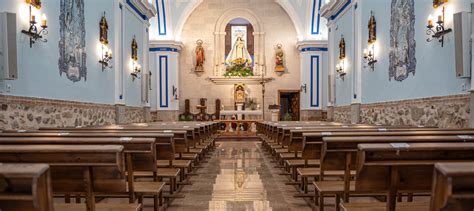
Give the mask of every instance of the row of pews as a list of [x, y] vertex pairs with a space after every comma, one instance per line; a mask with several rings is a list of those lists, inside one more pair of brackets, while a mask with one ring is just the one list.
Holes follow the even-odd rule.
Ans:
[[[180, 192], [183, 186], [192, 184], [189, 179], [206, 159], [208, 154], [214, 150], [218, 124], [211, 122], [160, 122], [144, 124], [116, 125], [99, 127], [75, 128], [44, 128], [33, 131], [22, 130], [12, 131], [1, 131], [0, 136], [0, 211], [17, 211], [86, 210], [90, 211], [101, 210], [134, 211], [143, 209], [144, 198], [153, 198], [153, 210], [162, 210], [176, 198], [184, 197]], [[123, 198], [128, 199], [128, 203], [105, 203], [106, 199]]]
[[256, 126], [262, 141], [263, 147], [282, 170], [282, 174], [288, 176], [287, 185], [294, 185], [297, 189], [293, 196], [305, 198], [321, 211], [330, 205], [326, 199], [333, 198], [335, 210], [357, 211], [368, 210], [372, 211], [385, 210], [391, 211], [400, 210], [467, 210], [474, 210], [474, 129], [447, 129], [416, 127], [392, 127], [361, 125], [347, 125], [329, 122], [261, 122]]

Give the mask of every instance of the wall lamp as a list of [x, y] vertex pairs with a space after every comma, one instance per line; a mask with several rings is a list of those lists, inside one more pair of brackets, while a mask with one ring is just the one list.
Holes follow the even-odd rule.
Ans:
[[131, 56], [132, 60], [132, 70], [131, 77], [132, 75], [132, 80], [134, 80], [137, 78], [139, 78], [139, 75], [141, 71], [141, 66], [142, 65], [138, 64], [138, 44], [137, 44], [135, 36], [134, 37], [132, 41], [131, 48], [132, 52]]
[[41, 20], [41, 30], [39, 30], [37, 24], [35, 15], [32, 14], [32, 7], [34, 7], [38, 9], [41, 9], [41, 0], [26, 0], [26, 3], [29, 4], [29, 23], [30, 25], [28, 30], [22, 30], [21, 32], [26, 35], [29, 36], [30, 40], [30, 48], [32, 48], [33, 44], [39, 41], [43, 42], [47, 42], [47, 38], [42, 37], [48, 34], [47, 27], [48, 29], [47, 23], [47, 19], [45, 14], [42, 15]]
[[102, 66], [102, 71], [103, 71], [107, 68], [112, 68], [112, 65], [110, 65], [112, 58], [112, 52], [108, 47], [109, 42], [108, 37], [108, 25], [106, 17], [104, 11], [104, 13], [100, 21], [99, 28], [100, 26], [100, 34], [101, 54], [101, 58], [99, 62]]
[[445, 35], [453, 31], [452, 30], [451, 28], [445, 28], [445, 8], [444, 4], [448, 2], [448, 0], [433, 0], [433, 6], [435, 9], [441, 6], [442, 6], [442, 10], [441, 14], [438, 15], [438, 19], [436, 23], [436, 27], [433, 23], [433, 16], [429, 14], [428, 21], [428, 22], [426, 34], [431, 37], [427, 38], [427, 42], [430, 42], [436, 39], [437, 40], [441, 43], [441, 47], [445, 46], [444, 45], [444, 39]]
[[339, 64], [336, 65], [336, 73], [337, 73], [339, 78], [343, 80], [346, 74], [345, 69], [345, 63], [344, 61], [346, 57], [345, 44], [345, 40], [343, 36], [341, 36], [341, 39], [339, 45]]
[[174, 100], [178, 100], [178, 88], [173, 85], [172, 90], [172, 95], [174, 98]]
[[301, 85], [300, 90], [302, 92], [307, 93], [307, 84], [303, 84], [305, 85]]
[[376, 21], [372, 11], [368, 26], [369, 33], [368, 34], [369, 38], [368, 39], [368, 48], [363, 51], [365, 61], [369, 67], [370, 67], [373, 71], [375, 67], [375, 63], [377, 63], [377, 61], [375, 58], [375, 43], [377, 39], [376, 34]]

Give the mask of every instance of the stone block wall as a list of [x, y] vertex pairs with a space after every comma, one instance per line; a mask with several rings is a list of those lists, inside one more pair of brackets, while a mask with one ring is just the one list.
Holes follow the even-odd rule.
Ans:
[[[68, 101], [44, 99], [39, 98], [23, 97], [0, 95], [0, 130], [21, 129], [36, 129], [42, 127], [65, 127], [88, 126], [97, 126], [113, 124], [117, 123], [117, 110], [115, 105], [111, 105], [87, 103]], [[126, 123], [140, 122], [144, 122], [143, 108], [126, 108], [124, 113]]]
[[339, 122], [345, 123], [347, 124], [351, 123], [351, 117], [352, 119], [351, 112], [351, 106], [349, 105], [347, 106], [342, 106], [334, 107], [334, 113], [333, 115], [334, 121]]
[[361, 123], [386, 125], [407, 126], [421, 126], [447, 128], [456, 128], [469, 127], [469, 118], [470, 114], [469, 101], [469, 95], [455, 95], [453, 96], [435, 97], [412, 100], [408, 100], [370, 104], [365, 104], [361, 106], [360, 115]]
[[303, 121], [321, 121], [327, 119], [327, 113], [322, 111], [323, 110], [301, 110], [300, 116], [300, 120]]

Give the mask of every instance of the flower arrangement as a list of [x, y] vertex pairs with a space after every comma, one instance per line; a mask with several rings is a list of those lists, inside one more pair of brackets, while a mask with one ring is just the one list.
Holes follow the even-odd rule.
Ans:
[[226, 72], [224, 75], [226, 77], [245, 77], [254, 76], [252, 70], [251, 66], [248, 64], [248, 60], [247, 59], [239, 58], [231, 62], [230, 66], [227, 67]]

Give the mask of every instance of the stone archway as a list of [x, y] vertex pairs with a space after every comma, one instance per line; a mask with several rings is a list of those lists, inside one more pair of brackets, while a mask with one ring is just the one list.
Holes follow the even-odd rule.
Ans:
[[250, 22], [253, 27], [254, 31], [254, 57], [255, 61], [254, 68], [254, 74], [257, 76], [261, 76], [265, 71], [265, 50], [264, 43], [265, 45], [264, 36], [265, 34], [261, 20], [251, 11], [246, 9], [240, 8], [234, 8], [226, 11], [221, 15], [217, 21], [215, 28], [214, 35], [214, 44], [215, 48], [214, 63], [215, 68], [214, 71], [214, 76], [222, 76], [225, 71], [225, 45], [226, 27], [228, 23], [232, 20], [237, 18], [241, 18], [245, 19]]

